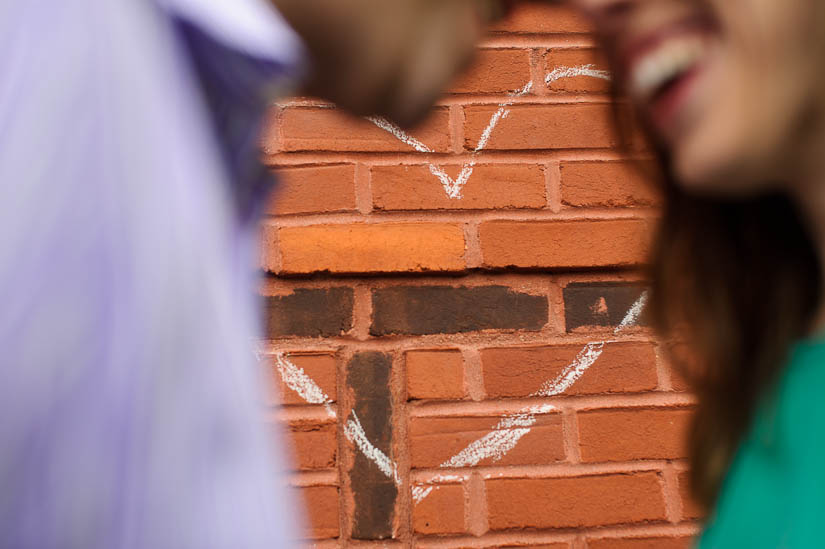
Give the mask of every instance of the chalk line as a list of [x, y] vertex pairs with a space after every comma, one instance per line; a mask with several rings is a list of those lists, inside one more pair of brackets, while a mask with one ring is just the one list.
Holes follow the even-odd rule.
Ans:
[[[463, 165], [459, 175], [454, 179], [440, 166], [433, 163], [427, 163], [429, 170], [441, 183], [449, 199], [462, 199], [462, 190], [472, 175], [477, 162], [476, 156], [486, 148], [494, 130], [501, 120], [505, 119], [509, 114], [514, 101], [510, 100], [499, 104], [481, 135], [477, 144], [472, 152], [473, 158]], [[609, 72], [597, 69], [593, 64], [571, 67], [559, 66], [545, 76], [545, 85], [561, 79], [583, 76], [607, 80], [611, 78]], [[381, 117], [367, 117], [367, 119], [416, 151], [423, 153], [433, 153], [436, 152], [419, 140], [410, 135], [402, 129], [385, 118]], [[532, 91], [533, 83], [529, 82], [520, 89], [506, 94], [513, 99], [527, 94]]]
[[545, 84], [549, 85], [553, 82], [566, 78], [570, 78], [582, 76], [606, 80], [610, 80], [611, 76], [609, 72], [604, 70], [595, 69], [595, 65], [591, 64], [581, 65], [582, 66], [568, 67], [564, 66], [558, 67], [546, 75], [545, 80]]
[[368, 459], [374, 463], [386, 476], [394, 481], [399, 486], [401, 482], [397, 469], [397, 464], [381, 450], [374, 446], [368, 438], [355, 411], [352, 411], [352, 418], [349, 418], [344, 428], [344, 432], [348, 440], [354, 444], [364, 455]]
[[[449, 199], [462, 199], [461, 192], [472, 174], [477, 160], [474, 158], [463, 165], [458, 177], [454, 179], [447, 174], [442, 167], [432, 163], [427, 163], [430, 172], [440, 180]], [[382, 117], [370, 117], [366, 118], [418, 152], [427, 153], [435, 152], [426, 145], [412, 136], [390, 121]], [[487, 145], [494, 129], [502, 119], [506, 118], [510, 112], [508, 108], [514, 103], [510, 101], [499, 104], [497, 111], [493, 114], [489, 122], [472, 153], [474, 156], [480, 153]], [[519, 90], [507, 94], [513, 98], [525, 95], [531, 91], [533, 82], [529, 82]]]
[[[548, 407], [528, 408], [517, 413], [504, 416], [490, 432], [470, 444], [454, 456], [442, 463], [439, 467], [446, 468], [471, 467], [488, 458], [498, 461], [513, 449], [521, 438], [529, 433], [536, 420], [536, 415], [554, 410], [554, 406], [546, 405]], [[606, 344], [612, 341], [607, 340], [587, 344], [556, 378], [548, 381], [537, 391], [528, 396], [532, 397], [545, 397], [558, 395], [570, 388], [600, 357]], [[644, 291], [626, 313], [619, 325], [613, 330], [613, 334], [617, 335], [626, 328], [637, 323], [639, 317], [647, 301], [648, 293]], [[424, 499], [434, 490], [438, 488], [437, 484], [425, 488], [413, 487], [413, 499], [417, 504]]]
[[335, 418], [335, 413], [332, 407], [332, 401], [324, 392], [304, 371], [304, 370], [286, 358], [283, 353], [277, 353], [274, 357], [276, 366], [285, 384], [307, 402], [311, 404], [322, 404], [326, 408], [328, 415]]

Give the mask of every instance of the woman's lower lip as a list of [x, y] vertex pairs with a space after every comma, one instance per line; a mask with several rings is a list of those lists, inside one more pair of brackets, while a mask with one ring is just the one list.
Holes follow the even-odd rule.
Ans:
[[650, 118], [656, 130], [665, 138], [672, 138], [678, 132], [683, 113], [696, 87], [697, 81], [703, 69], [703, 64], [698, 64], [684, 73], [666, 90], [651, 100], [648, 105]]

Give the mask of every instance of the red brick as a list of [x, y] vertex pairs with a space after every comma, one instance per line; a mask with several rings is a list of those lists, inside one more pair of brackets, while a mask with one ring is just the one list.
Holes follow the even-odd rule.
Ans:
[[[418, 468], [437, 467], [464, 449], [471, 443], [492, 432], [502, 418], [498, 417], [415, 417], [410, 420], [409, 436], [412, 467]], [[535, 424], [529, 426], [530, 432], [521, 437], [515, 447], [501, 459], [496, 462], [492, 457], [479, 462], [483, 465], [496, 464], [505, 465], [542, 464], [564, 459], [563, 435], [560, 414], [544, 414], [536, 416]], [[521, 424], [509, 428], [521, 429]]]
[[618, 267], [639, 265], [647, 259], [651, 232], [648, 222], [642, 219], [621, 219], [615, 220], [561, 221], [493, 221], [482, 223], [479, 230], [484, 266], [496, 268], [510, 267], [533, 268], [561, 268]]
[[279, 235], [282, 264], [281, 273], [302, 274], [326, 271], [336, 273], [415, 272], [438, 271], [462, 271], [465, 267], [464, 253], [465, 249], [464, 233], [461, 226], [452, 224], [430, 223], [387, 223], [381, 224], [318, 225], [299, 227], [285, 227], [280, 229]]
[[312, 539], [319, 539], [334, 538], [339, 536], [339, 509], [338, 488], [333, 486], [314, 486], [308, 487], [295, 488], [296, 498], [300, 498], [306, 510], [304, 515], [307, 519], [309, 529], [305, 537]]
[[585, 462], [625, 461], [647, 459], [678, 459], [686, 456], [686, 445], [687, 429], [692, 413], [691, 409], [681, 408], [656, 408], [652, 409], [627, 409], [595, 410], [579, 412], [578, 418], [581, 458]]
[[350, 330], [352, 326], [354, 294], [352, 287], [330, 287], [326, 288], [296, 288], [291, 294], [266, 297], [266, 334], [271, 339], [289, 336], [308, 337], [326, 337], [337, 336]]
[[[600, 281], [598, 282], [572, 282], [563, 288], [565, 327], [568, 332], [582, 328], [603, 327], [618, 327], [624, 320], [628, 313], [639, 301], [646, 288], [638, 283], [628, 283], [616, 281]], [[643, 307], [640, 313], [635, 319], [634, 326], [647, 326], [647, 316]]]
[[[485, 391], [489, 398], [515, 397], [525, 397], [534, 393], [546, 382], [557, 378], [582, 350], [583, 345], [562, 345], [556, 346], [497, 348], [483, 350], [481, 354]], [[630, 393], [654, 390], [657, 386], [657, 379], [654, 349], [650, 343], [612, 343], [605, 346], [601, 356], [591, 367], [565, 394]]]
[[[282, 119], [284, 151], [357, 151], [380, 152], [412, 152], [411, 147], [369, 121], [349, 116], [336, 109], [293, 107], [285, 109]], [[447, 108], [435, 108], [427, 121], [409, 133], [435, 151], [444, 151], [450, 148], [449, 116]]]
[[306, 470], [327, 469], [335, 467], [337, 452], [337, 430], [335, 424], [319, 424], [296, 421], [290, 423], [289, 438], [292, 448], [293, 464], [300, 470]]
[[[334, 354], [324, 354], [289, 354], [285, 357], [289, 362], [302, 369], [321, 389], [332, 401], [337, 399], [337, 369]], [[274, 371], [273, 375], [274, 383], [272, 404], [306, 404], [306, 401], [284, 383], [283, 378], [277, 370], [277, 361], [272, 358], [271, 363]]]
[[450, 484], [440, 484], [420, 503], [414, 504], [413, 511], [413, 528], [416, 533], [428, 535], [436, 535], [459, 534], [466, 532], [464, 517], [464, 493], [462, 485]]
[[[546, 205], [544, 173], [539, 166], [520, 164], [490, 164], [476, 166], [466, 184], [461, 190], [461, 199], [455, 199], [448, 196], [441, 181], [433, 175], [428, 166], [414, 165], [373, 167], [371, 181], [374, 206], [377, 210], [507, 209], [530, 208], [542, 208]], [[464, 166], [441, 166], [445, 172], [455, 181]]]
[[514, 91], [522, 88], [531, 80], [530, 67], [530, 50], [516, 49], [482, 49], [477, 51], [475, 60], [471, 68], [454, 82], [448, 91], [454, 93], [490, 93]]
[[654, 184], [644, 176], [639, 165], [632, 162], [561, 162], [561, 195], [563, 204], [575, 207], [621, 207], [657, 205], [660, 201], [659, 193]]
[[458, 333], [486, 330], [514, 330], [537, 331], [542, 329], [548, 322], [548, 300], [546, 295], [534, 295], [516, 291], [509, 287], [496, 285], [489, 286], [461, 287], [438, 285], [419, 286], [394, 286], [372, 290], [373, 320], [370, 330], [370, 335], [381, 336], [400, 334], [416, 335]]
[[464, 366], [461, 352], [457, 350], [439, 350], [437, 351], [410, 351], [406, 353], [407, 392], [409, 399], [460, 399], [465, 396], [464, 385]]
[[[548, 51], [545, 56], [546, 73], [548, 74], [557, 69], [579, 67], [585, 65], [591, 65], [594, 70], [607, 70], [607, 64], [598, 51], [592, 48], [582, 48], [580, 49], [553, 49]], [[548, 89], [554, 92], [593, 93], [608, 93], [611, 87], [610, 80], [588, 76], [577, 76], [556, 79], [548, 84]]]
[[566, 543], [558, 542], [560, 543], [542, 544], [528, 544], [530, 543], [515, 545], [510, 545], [502, 547], [501, 549], [566, 549], [570, 549], [570, 544]]
[[[500, 121], [492, 133], [485, 150], [537, 150], [611, 148], [616, 147], [620, 142], [614, 129], [612, 114], [609, 104], [585, 103], [573, 104], [521, 105], [510, 106], [508, 116]], [[465, 148], [472, 151], [477, 145], [479, 138], [488, 126], [498, 106], [466, 106], [465, 111]]]
[[355, 211], [357, 207], [355, 192], [355, 166], [350, 164], [308, 166], [281, 168], [277, 169], [278, 184], [268, 204], [268, 213], [274, 215], [310, 213], [325, 213]]
[[682, 515], [684, 519], [703, 519], [707, 514], [702, 505], [696, 502], [692, 496], [690, 488], [689, 472], [684, 471], [679, 473], [678, 477], [679, 491], [682, 502]]
[[524, 2], [518, 4], [518, 7], [510, 17], [492, 27], [493, 32], [542, 34], [553, 33], [583, 33], [590, 32], [591, 28], [588, 20], [576, 10], [567, 7], [553, 6], [543, 2]]
[[688, 536], [678, 536], [674, 537], [632, 537], [620, 538], [610, 537], [594, 539], [587, 539], [587, 549], [688, 549], [692, 546], [693, 538]]
[[663, 521], [667, 518], [659, 476], [654, 472], [564, 478], [506, 479], [491, 479], [486, 482], [487, 503], [490, 530], [501, 530], [525, 528], [567, 528], [586, 527], [650, 521]]

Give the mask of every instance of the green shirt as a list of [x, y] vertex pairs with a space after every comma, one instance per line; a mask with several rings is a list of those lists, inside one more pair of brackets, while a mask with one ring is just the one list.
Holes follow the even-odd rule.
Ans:
[[725, 479], [716, 510], [698, 544], [699, 549], [759, 548], [802, 549], [825, 548], [825, 339], [818, 341], [804, 341], [794, 346], [789, 362], [770, 398], [763, 402], [755, 415], [751, 429], [743, 441]]

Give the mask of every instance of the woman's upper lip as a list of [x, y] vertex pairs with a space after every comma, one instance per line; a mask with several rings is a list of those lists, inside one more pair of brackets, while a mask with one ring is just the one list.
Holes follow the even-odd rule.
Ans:
[[626, 76], [630, 74], [636, 63], [648, 53], [656, 48], [663, 42], [672, 37], [683, 33], [694, 32], [707, 32], [712, 28], [712, 24], [707, 17], [699, 16], [693, 16], [675, 21], [671, 23], [657, 26], [654, 30], [640, 33], [626, 39], [618, 38], [618, 59], [622, 73]]

